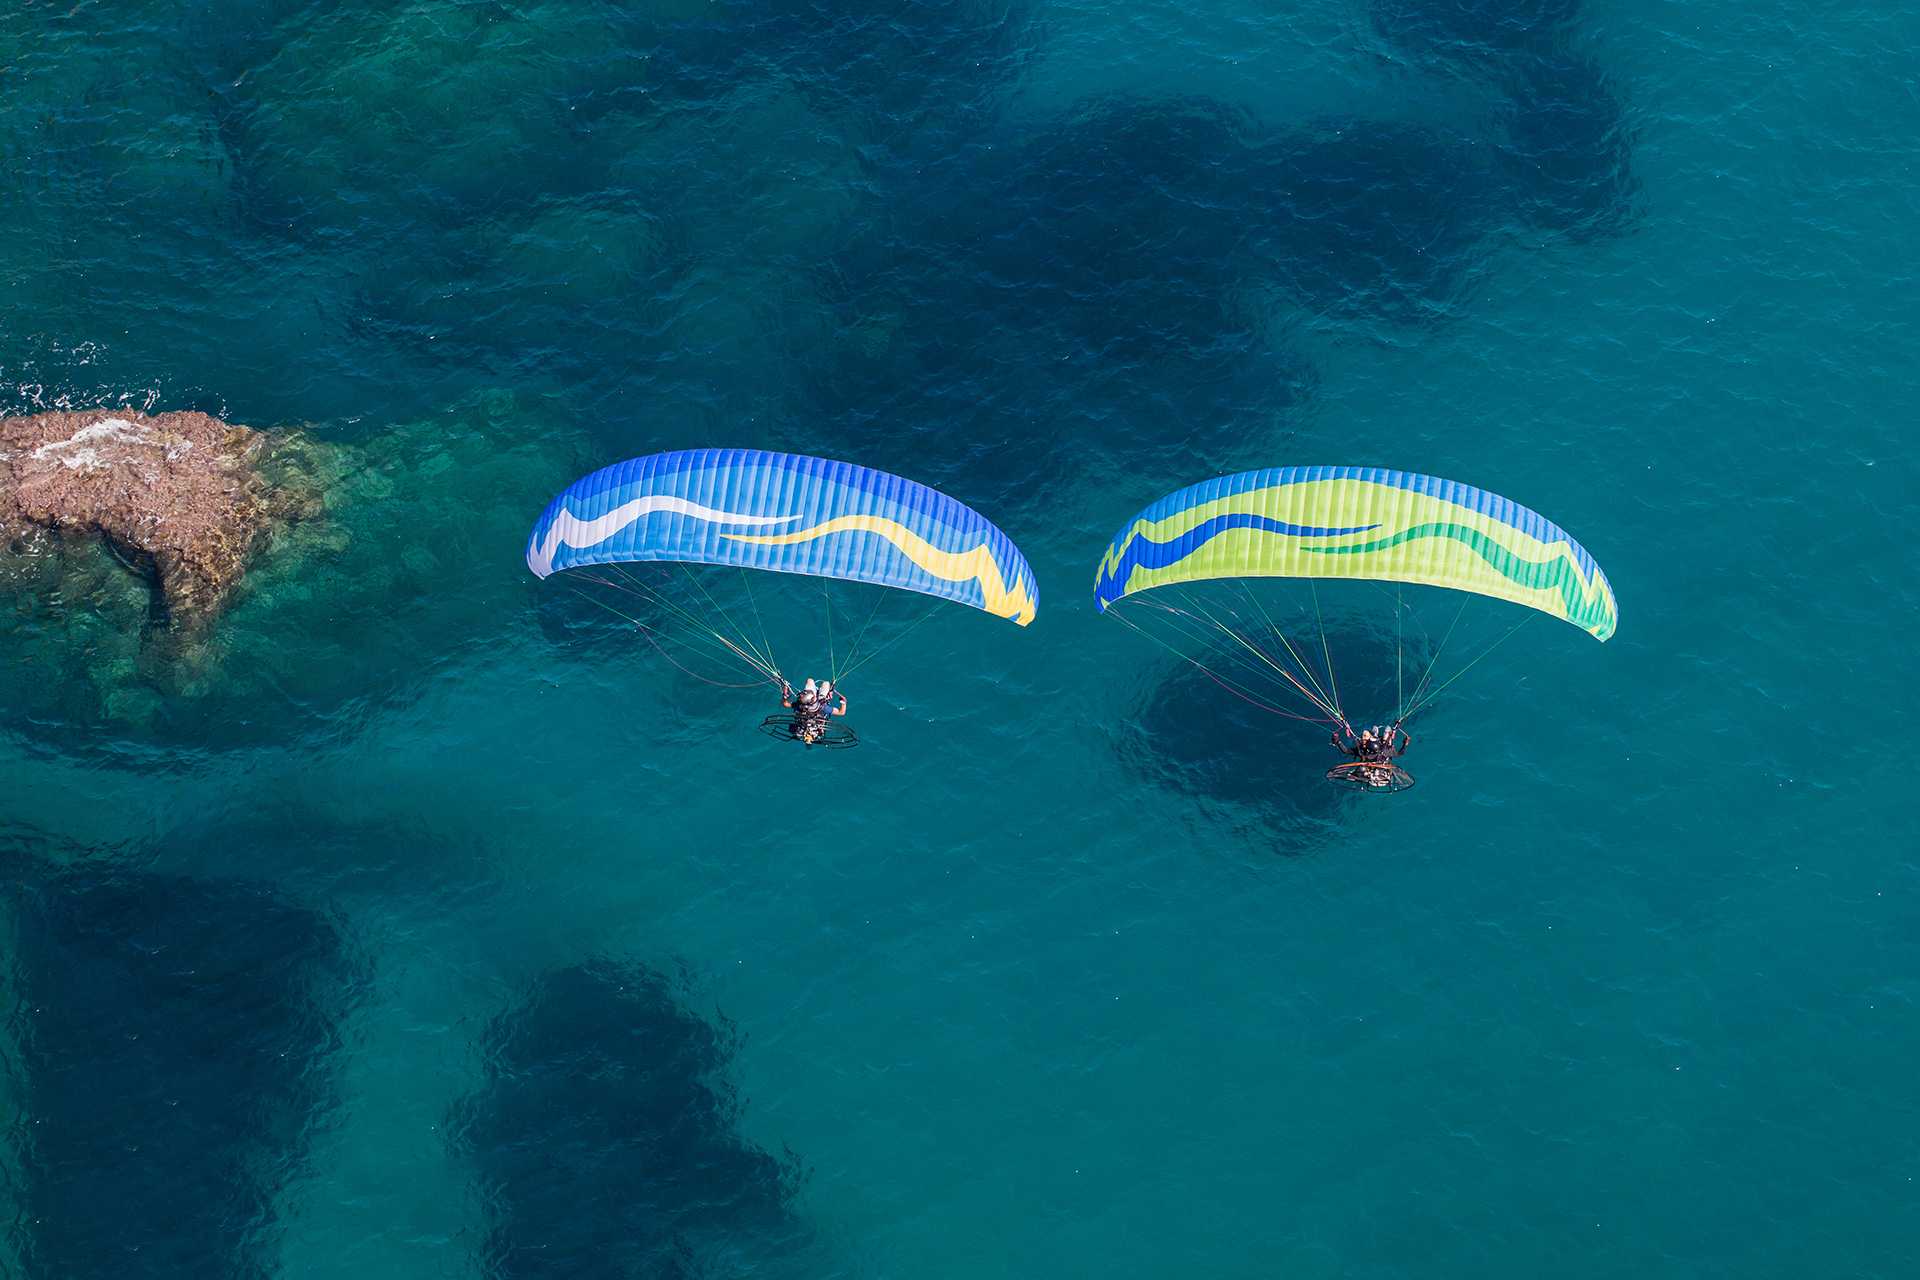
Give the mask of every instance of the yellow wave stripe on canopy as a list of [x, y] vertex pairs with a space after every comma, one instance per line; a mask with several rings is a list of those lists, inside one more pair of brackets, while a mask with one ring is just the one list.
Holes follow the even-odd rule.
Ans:
[[1095, 594], [1101, 608], [1126, 595], [1167, 584], [1214, 578], [1257, 576], [1363, 579], [1427, 584], [1504, 599], [1567, 620], [1605, 641], [1616, 627], [1616, 607], [1612, 589], [1596, 563], [1565, 532], [1528, 509], [1483, 491], [1422, 476], [1346, 468], [1289, 468], [1213, 480], [1165, 498], [1139, 515], [1102, 555]]
[[935, 546], [898, 521], [871, 514], [842, 515], [808, 528], [779, 534], [724, 534], [731, 541], [768, 546], [790, 545], [845, 532], [865, 532], [888, 540], [901, 554], [925, 572], [948, 582], [976, 581], [982, 591], [984, 611], [1025, 626], [1035, 618], [1038, 606], [1027, 583], [1018, 577], [1011, 585], [1006, 582], [1001, 566], [985, 543], [964, 552], [950, 552]]

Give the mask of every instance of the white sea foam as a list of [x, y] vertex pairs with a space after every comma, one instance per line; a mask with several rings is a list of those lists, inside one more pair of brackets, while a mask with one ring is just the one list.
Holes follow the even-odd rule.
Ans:
[[152, 440], [152, 429], [115, 416], [104, 419], [82, 428], [65, 440], [47, 443], [35, 449], [32, 456], [37, 460], [55, 458], [68, 469], [97, 469], [108, 465], [98, 446], [109, 443], [142, 444]]

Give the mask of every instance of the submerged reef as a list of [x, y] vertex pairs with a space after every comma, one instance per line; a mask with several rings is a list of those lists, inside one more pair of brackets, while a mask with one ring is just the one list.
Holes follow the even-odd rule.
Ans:
[[751, 1145], [736, 1132], [739, 1099], [724, 1075], [738, 1039], [726, 1021], [710, 1022], [689, 1012], [666, 976], [634, 965], [595, 961], [543, 975], [522, 1005], [499, 1016], [485, 1035], [486, 1085], [455, 1115], [455, 1141], [478, 1175], [490, 1216], [482, 1270], [501, 1279], [597, 1275], [643, 1278], [782, 1276], [799, 1273], [813, 1252], [810, 1232], [790, 1207], [802, 1174], [791, 1153], [781, 1160]]
[[1252, 240], [1294, 299], [1317, 315], [1338, 314], [1405, 324], [1446, 317], [1492, 247], [1491, 235], [1500, 225], [1504, 192], [1483, 148], [1470, 138], [1409, 124], [1352, 118], [1321, 121], [1268, 142], [1250, 160], [1251, 177], [1271, 203]]
[[1035, 38], [1036, 0], [808, 0], [731, 0], [711, 7], [727, 15], [729, 28], [737, 31], [743, 10], [757, 17], [757, 56], [774, 65], [825, 108], [858, 116], [867, 135], [878, 139], [977, 124], [987, 116], [1025, 66]]
[[1508, 136], [1501, 155], [1518, 195], [1521, 213], [1530, 225], [1581, 241], [1619, 233], [1632, 223], [1641, 189], [1631, 165], [1634, 131], [1601, 66], [1592, 58], [1570, 50], [1556, 49], [1540, 54], [1517, 72], [1505, 118]]
[[1370, 16], [1375, 30], [1394, 45], [1416, 56], [1451, 59], [1489, 64], [1534, 51], [1560, 39], [1579, 16], [1582, 0], [1370, 0]]
[[268, 1274], [272, 1269], [276, 1203], [304, 1162], [312, 1133], [333, 1100], [326, 1064], [361, 979], [333, 922], [260, 886], [211, 882], [77, 861], [62, 868], [25, 840], [0, 836], [0, 916], [5, 919], [15, 1000], [5, 1046], [16, 1103], [33, 1123], [12, 1126], [21, 1184], [7, 1244], [28, 1275], [90, 1280]]
[[[1243, 115], [1204, 98], [1115, 95], [1090, 101], [1043, 125], [1006, 129], [951, 152], [916, 156], [880, 174], [892, 196], [818, 273], [836, 325], [832, 346], [808, 360], [790, 415], [846, 452], [898, 442], [902, 432], [955, 442], [932, 452], [953, 470], [921, 474], [1003, 514], [1074, 483], [1097, 483], [1107, 457], [1138, 467], [1254, 459], [1237, 451], [1272, 435], [1274, 422], [1312, 393], [1315, 372], [1276, 331], [1248, 228], [1267, 217], [1250, 156], [1252, 125]], [[1104, 442], [1097, 452], [1078, 447], [1092, 435]]]
[[1632, 220], [1640, 187], [1630, 167], [1635, 130], [1599, 63], [1581, 49], [1577, 34], [1582, 0], [1371, 0], [1373, 29], [1389, 44], [1426, 68], [1482, 81], [1501, 96], [1496, 112], [1506, 130], [1497, 152], [1521, 221], [1532, 227], [1582, 240], [1620, 232]]
[[250, 428], [228, 424], [198, 412], [147, 414], [103, 409], [0, 419], [0, 536], [20, 538], [33, 528], [64, 535], [97, 534], [128, 562], [152, 577], [164, 616], [177, 621], [203, 621], [219, 609], [277, 526], [318, 511], [319, 501], [284, 462], [290, 447]]
[[1077, 442], [1093, 436], [1140, 468], [1253, 465], [1299, 418], [1319, 379], [1297, 343], [1298, 331], [1331, 320], [1360, 335], [1450, 318], [1516, 215], [1516, 186], [1486, 138], [1364, 116], [1327, 117], [1280, 129], [1208, 97], [1121, 94], [1092, 97], [1050, 119], [987, 131], [966, 146], [912, 156], [875, 174], [890, 192], [884, 210], [856, 214], [858, 230], [818, 274], [834, 323], [834, 342], [810, 360], [790, 416], [849, 451], [886, 442], [908, 429], [960, 442], [953, 474], [932, 477], [1003, 509], [1077, 480], [1099, 483]]
[[549, 2], [520, 7], [415, 3], [378, 7], [344, 6], [288, 28], [263, 67], [223, 95], [223, 128], [238, 165], [238, 186], [246, 216], [262, 229], [305, 237], [332, 228], [384, 244], [424, 226], [451, 227], [536, 196], [576, 190], [583, 109], [589, 120], [645, 79], [647, 44], [639, 24], [588, 5]]
[[[978, 118], [1022, 66], [1030, 40], [1031, 0], [960, 0], [907, 4], [878, 0], [823, 5], [816, 0], [670, 0], [646, 5], [609, 6], [585, 0], [536, 0], [522, 5], [447, 5], [431, 0], [404, 0], [369, 11], [363, 6], [340, 7], [282, 27], [259, 74], [214, 86], [246, 216], [261, 230], [304, 237], [340, 228], [396, 246], [427, 228], [454, 229], [541, 201], [602, 196], [646, 131], [692, 117], [723, 128], [739, 97], [796, 96], [789, 112], [836, 117], [824, 134], [855, 132], [870, 146], [891, 135], [916, 133], [930, 117]], [[675, 188], [665, 179], [631, 194], [647, 200]]]

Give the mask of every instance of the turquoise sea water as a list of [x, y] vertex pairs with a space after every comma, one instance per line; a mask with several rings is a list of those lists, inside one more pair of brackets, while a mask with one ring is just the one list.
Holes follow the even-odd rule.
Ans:
[[[58, 2], [0, 14], [0, 408], [197, 408], [337, 447], [336, 511], [285, 548], [190, 659], [147, 630], [140, 583], [89, 559], [0, 587], [0, 843], [6, 995], [3, 1273], [27, 1276], [1912, 1276], [1919, 1268], [1920, 876], [1904, 760], [1913, 668], [1915, 76], [1920, 16], [1897, 7], [1440, 0], [1242, 3], [296, 0]], [[1536, 623], [1472, 671], [1420, 729], [1417, 790], [1385, 802], [1331, 794], [1316, 733], [1253, 718], [1091, 607], [1092, 562], [1127, 513], [1193, 478], [1290, 461], [1390, 464], [1515, 494], [1571, 529], [1606, 567], [1622, 606], [1613, 642]], [[752, 734], [766, 699], [688, 683], [527, 575], [525, 527], [572, 475], [637, 453], [713, 442], [850, 456], [942, 486], [990, 513], [1029, 555], [1045, 593], [1032, 629], [951, 609], [860, 672], [857, 752], [790, 752]]]

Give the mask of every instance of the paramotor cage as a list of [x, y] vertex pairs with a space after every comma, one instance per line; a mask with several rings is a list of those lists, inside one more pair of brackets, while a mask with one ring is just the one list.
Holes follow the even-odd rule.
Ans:
[[789, 713], [770, 715], [760, 725], [760, 732], [778, 740], [798, 743], [809, 748], [844, 749], [858, 745], [858, 738], [851, 726], [829, 722], [816, 727], [810, 737], [805, 721]]
[[1353, 761], [1341, 764], [1327, 771], [1326, 779], [1337, 786], [1350, 790], [1379, 793], [1397, 793], [1411, 788], [1415, 784], [1412, 776], [1396, 765], [1386, 762]]

